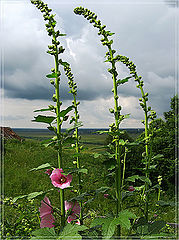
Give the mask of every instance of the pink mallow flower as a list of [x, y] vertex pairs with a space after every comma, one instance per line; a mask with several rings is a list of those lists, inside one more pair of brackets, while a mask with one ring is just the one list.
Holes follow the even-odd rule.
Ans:
[[[79, 214], [80, 214], [81, 209], [78, 202], [77, 201], [75, 202], [71, 202], [65, 201], [65, 209], [66, 213], [68, 211], [70, 211], [70, 215], [68, 216], [67, 221], [69, 224], [72, 220], [73, 221], [77, 219]], [[77, 224], [80, 225], [80, 221], [78, 220], [74, 222]]]
[[104, 194], [104, 198], [109, 198], [109, 194]]
[[136, 189], [132, 186], [129, 186], [128, 191], [134, 191]]
[[45, 196], [44, 200], [41, 201], [41, 207], [39, 208], [40, 216], [41, 219], [40, 228], [42, 228], [46, 227], [50, 228], [54, 227], [55, 220], [52, 214], [53, 210], [52, 212], [52, 207], [49, 199]]
[[58, 168], [54, 170], [53, 170], [51, 175], [50, 176], [52, 183], [54, 186], [59, 188], [62, 189], [69, 187], [72, 180], [72, 175], [69, 174], [66, 176], [62, 174], [63, 170]]
[[52, 170], [50, 169], [46, 169], [45, 173], [49, 175], [50, 176], [52, 172]]

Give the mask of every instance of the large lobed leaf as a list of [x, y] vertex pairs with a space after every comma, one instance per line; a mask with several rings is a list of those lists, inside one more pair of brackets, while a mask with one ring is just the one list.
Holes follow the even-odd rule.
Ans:
[[43, 228], [36, 230], [32, 232], [32, 235], [35, 236], [31, 238], [32, 240], [45, 239], [58, 239], [58, 238], [55, 232], [54, 228]]
[[87, 226], [81, 225], [82, 226], [78, 225], [74, 224], [75, 225], [69, 224], [67, 224], [64, 228], [62, 232], [60, 234], [58, 238], [59, 239], [67, 240], [72, 239], [70, 240], [77, 239], [79, 240], [83, 238], [82, 237], [79, 233], [79, 231], [83, 231], [89, 228], [85, 227]]

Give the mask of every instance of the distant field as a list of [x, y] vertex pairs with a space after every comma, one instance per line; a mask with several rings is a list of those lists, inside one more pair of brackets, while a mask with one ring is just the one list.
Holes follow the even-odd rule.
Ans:
[[[84, 146], [85, 150], [85, 152], [89, 152], [91, 151], [100, 152], [104, 150], [103, 147], [106, 143], [107, 134], [97, 134], [96, 132], [100, 130], [108, 130], [106, 129], [79, 129], [79, 134], [81, 137], [80, 144]], [[47, 129], [13, 129], [21, 138], [28, 139], [36, 140], [41, 141], [49, 139], [53, 137], [54, 136], [53, 132], [52, 132]], [[142, 133], [143, 129], [126, 129], [131, 138], [135, 139]], [[61, 131], [65, 131], [64, 129]]]
[[[85, 144], [103, 145], [105, 141], [107, 135], [105, 134], [95, 134], [96, 131], [103, 130], [108, 130], [106, 129], [79, 129], [79, 134], [81, 137], [81, 142]], [[52, 132], [47, 129], [27, 129], [23, 128], [25, 129], [13, 129], [20, 137], [25, 138], [35, 139], [38, 140], [42, 140], [50, 138], [55, 135]], [[142, 133], [144, 129], [120, 129], [122, 130], [126, 130], [130, 136], [134, 139], [140, 135]], [[63, 131], [65, 131], [64, 129]]]

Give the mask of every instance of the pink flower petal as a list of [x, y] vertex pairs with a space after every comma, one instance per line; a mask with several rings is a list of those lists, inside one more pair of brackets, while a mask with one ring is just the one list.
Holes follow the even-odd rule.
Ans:
[[80, 225], [80, 221], [78, 219], [75, 223], [78, 225]]
[[104, 194], [104, 198], [108, 198], [109, 196], [109, 194]]
[[52, 172], [52, 170], [50, 169], [48, 169], [44, 172], [50, 176]]
[[62, 189], [69, 187], [72, 180], [72, 176], [70, 174], [66, 176], [60, 173], [64, 171], [61, 169], [56, 169], [54, 170], [53, 170], [51, 175], [50, 176], [52, 183], [54, 186]]
[[70, 187], [70, 182], [65, 182], [67, 183], [59, 184], [59, 188], [64, 189], [68, 187]]
[[65, 209], [66, 213], [70, 208], [71, 210], [73, 206], [73, 202], [71, 202], [65, 201]]
[[76, 201], [73, 207], [72, 211], [76, 214], [80, 214], [81, 209], [79, 203]]
[[[52, 207], [50, 207], [51, 206], [51, 204], [49, 199], [45, 196], [44, 201], [42, 199], [41, 203], [41, 207], [39, 209], [40, 213], [40, 217], [42, 217], [46, 215], [51, 213], [52, 211]], [[47, 206], [49, 205], [50, 205], [50, 206]]]
[[72, 180], [72, 175], [69, 174], [65, 177], [67, 177], [67, 180], [70, 184]]
[[75, 220], [77, 218], [75, 214], [74, 213], [72, 214], [67, 218], [67, 222], [70, 223], [70, 222]]
[[54, 171], [55, 176], [56, 174], [58, 178], [60, 178], [62, 174], [60, 173], [64, 171], [63, 170], [58, 168], [54, 170], [53, 169], [52, 174]]
[[132, 186], [129, 186], [128, 191], [134, 191], [136, 189]]
[[47, 214], [49, 215], [45, 215], [45, 216], [41, 218], [40, 228], [42, 228], [46, 227], [50, 228], [54, 227], [55, 220], [52, 214]]

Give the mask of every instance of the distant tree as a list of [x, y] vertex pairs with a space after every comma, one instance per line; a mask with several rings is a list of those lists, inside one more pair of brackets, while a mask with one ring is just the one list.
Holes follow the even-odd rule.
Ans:
[[[151, 180], [155, 183], [157, 183], [157, 178], [160, 174], [162, 177], [162, 185], [163, 189], [167, 190], [168, 189], [173, 189], [174, 191], [175, 182], [175, 178], [177, 175], [177, 166], [176, 168], [177, 163], [178, 155], [177, 157], [178, 149], [178, 117], [179, 119], [178, 110], [178, 104], [179, 100], [177, 95], [170, 99], [172, 100], [171, 101], [170, 105], [171, 109], [167, 112], [164, 112], [164, 120], [160, 118], [153, 121], [151, 125], [149, 130], [154, 129], [154, 135], [152, 143], [152, 151], [154, 155], [161, 154], [164, 156], [160, 159], [156, 159], [153, 163], [156, 167], [153, 171], [151, 175]], [[144, 136], [142, 133], [138, 139], [139, 140], [141, 140]]]
[[[177, 157], [178, 149], [178, 120], [179, 116], [178, 111], [178, 106], [179, 100], [177, 95], [171, 98], [171, 102], [170, 106], [171, 108], [168, 112], [164, 112], [164, 119], [160, 118], [154, 120], [150, 126], [149, 131], [153, 131], [151, 130], [154, 129], [154, 134], [152, 144], [151, 144], [153, 155], [154, 156], [161, 154], [163, 155], [163, 158], [155, 159], [152, 164], [157, 166], [151, 171], [150, 178], [153, 184], [157, 184], [158, 175], [162, 176], [162, 188], [165, 190], [174, 190], [175, 184], [175, 180], [177, 176], [177, 163], [178, 155]], [[126, 166], [126, 177], [137, 174], [143, 174], [142, 168], [144, 167], [142, 160], [142, 154], [145, 150], [145, 146], [142, 144], [138, 144], [140, 145], [130, 147], [129, 151], [127, 155]], [[130, 142], [135, 142], [126, 131], [121, 137], [123, 140], [127, 140]], [[108, 167], [115, 162], [113, 159], [109, 159], [106, 157], [104, 164]], [[140, 143], [144, 136], [144, 131], [135, 141]], [[109, 135], [106, 139], [106, 144], [111, 143], [111, 138]]]

